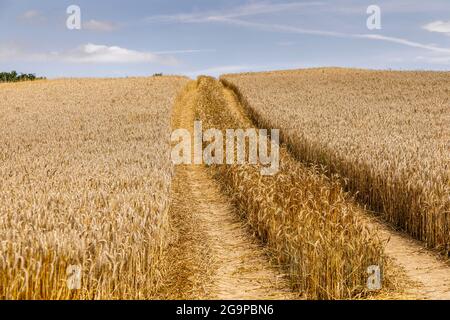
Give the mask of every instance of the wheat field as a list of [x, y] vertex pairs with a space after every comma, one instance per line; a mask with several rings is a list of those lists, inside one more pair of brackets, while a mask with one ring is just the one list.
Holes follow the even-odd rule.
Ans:
[[360, 201], [374, 211], [382, 213], [386, 220], [411, 234], [414, 238], [424, 241], [428, 246], [446, 253], [450, 251], [450, 75], [446, 72], [407, 72], [373, 71], [332, 68], [231, 75], [222, 76], [223, 82], [237, 91], [259, 126], [281, 128], [282, 138], [289, 146], [297, 158], [307, 163], [319, 164], [327, 167], [330, 173], [336, 173], [345, 179], [348, 189], [356, 193]]
[[[436, 251], [448, 253], [450, 244], [450, 130], [450, 73], [371, 71], [333, 68], [247, 74], [225, 75], [218, 79], [201, 75], [197, 80], [174, 76], [114, 79], [64, 79], [0, 84], [0, 299], [50, 299], [54, 300], [141, 299], [349, 299], [447, 298], [450, 291], [450, 264]], [[175, 129], [185, 129], [191, 135], [195, 119], [203, 122], [203, 130], [247, 129], [252, 128], [281, 129], [279, 172], [269, 177], [261, 174], [262, 164], [174, 164], [171, 159], [174, 143], [172, 136]], [[380, 269], [380, 287], [370, 288], [369, 270], [372, 266]], [[80, 287], [74, 288], [70, 281], [74, 267], [82, 271]], [[412, 241], [413, 236], [435, 250], [425, 250], [423, 243]], [[409, 236], [396, 230], [407, 230]]]
[[[154, 78], [38, 81], [33, 83], [0, 84], [0, 287], [0, 299], [148, 299], [154, 296], [164, 276], [163, 252], [167, 244], [169, 192], [173, 169], [170, 160], [170, 120], [172, 104], [178, 90], [185, 84], [186, 80], [180, 77]], [[82, 285], [79, 290], [68, 290], [66, 271], [69, 265], [78, 265], [83, 269]]]

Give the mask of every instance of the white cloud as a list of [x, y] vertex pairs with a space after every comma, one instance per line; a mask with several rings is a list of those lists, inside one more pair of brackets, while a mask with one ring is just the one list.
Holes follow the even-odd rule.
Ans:
[[427, 24], [423, 26], [423, 30], [424, 29], [430, 32], [444, 33], [450, 35], [450, 21], [444, 22], [446, 21], [442, 21], [438, 20], [440, 21], [435, 21]]
[[9, 61], [13, 60], [22, 61], [35, 61], [39, 62], [43, 61], [58, 62], [90, 64], [115, 64], [138, 63], [153, 63], [163, 65], [174, 65], [178, 64], [178, 60], [169, 55], [156, 54], [151, 52], [139, 51], [113, 46], [99, 45], [90, 43], [81, 46], [72, 50], [60, 52], [38, 53], [27, 52], [21, 48], [13, 46], [4, 46], [0, 47], [0, 61]]
[[88, 30], [104, 32], [110, 32], [116, 30], [117, 30], [118, 26], [112, 22], [106, 21], [93, 20], [95, 19], [83, 23], [83, 28]]
[[177, 64], [177, 60], [172, 57], [159, 55], [149, 52], [137, 51], [115, 46], [98, 45], [90, 43], [77, 48], [71, 52], [59, 54], [64, 61], [79, 63], [154, 63], [170, 65]]

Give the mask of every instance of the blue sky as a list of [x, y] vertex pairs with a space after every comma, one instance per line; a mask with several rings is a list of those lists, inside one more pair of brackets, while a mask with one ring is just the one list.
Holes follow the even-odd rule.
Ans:
[[[199, 74], [219, 75], [225, 73], [327, 66], [333, 66], [408, 70], [413, 69], [450, 70], [450, 1], [446, 0], [334, 0], [305, 1], [227, 0], [98, 0], [94, 1], [80, 0], [0, 0], [0, 70], [37, 73], [49, 77], [106, 77], [145, 76], [160, 72], [167, 74], [183, 74], [193, 77]], [[66, 27], [67, 9], [72, 4], [81, 8], [81, 30], [70, 30]], [[367, 7], [373, 4], [381, 8], [381, 30], [367, 29]]]

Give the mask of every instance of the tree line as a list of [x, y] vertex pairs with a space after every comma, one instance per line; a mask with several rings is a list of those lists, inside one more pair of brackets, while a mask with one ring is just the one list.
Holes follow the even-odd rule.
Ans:
[[46, 79], [43, 77], [38, 77], [34, 74], [17, 73], [16, 71], [12, 71], [10, 72], [0, 72], [0, 82], [11, 82], [26, 81], [30, 81], [42, 79]]

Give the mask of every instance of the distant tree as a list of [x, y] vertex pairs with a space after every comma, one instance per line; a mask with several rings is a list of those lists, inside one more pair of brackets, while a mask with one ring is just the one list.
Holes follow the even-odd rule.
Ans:
[[163, 76], [163, 73], [157, 73], [153, 74], [153, 77], [159, 77]]
[[31, 81], [35, 80], [46, 79], [43, 77], [36, 77], [36, 75], [31, 73], [27, 74], [22, 73], [18, 74], [17, 71], [13, 71], [9, 72], [0, 72], [0, 82], [10, 82], [27, 81]]

